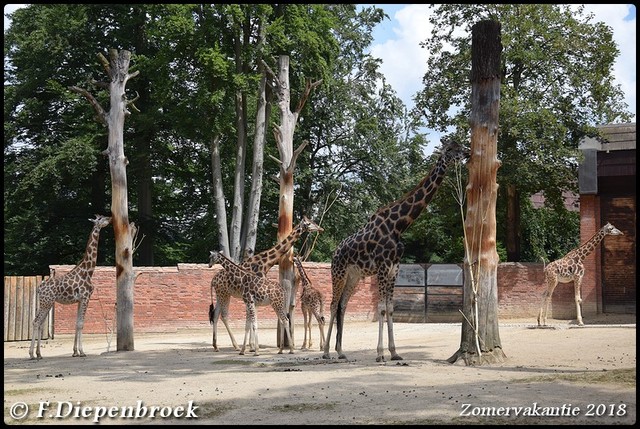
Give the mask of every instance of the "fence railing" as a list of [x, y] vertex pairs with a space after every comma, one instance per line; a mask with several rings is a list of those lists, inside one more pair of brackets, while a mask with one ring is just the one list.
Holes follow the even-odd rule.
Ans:
[[[4, 341], [19, 341], [30, 340], [34, 335], [33, 321], [35, 317], [37, 306], [37, 300], [36, 293], [38, 285], [49, 276], [4, 276]], [[53, 326], [54, 308], [52, 307], [44, 323], [43, 328], [42, 339], [46, 339], [53, 338], [54, 333]]]

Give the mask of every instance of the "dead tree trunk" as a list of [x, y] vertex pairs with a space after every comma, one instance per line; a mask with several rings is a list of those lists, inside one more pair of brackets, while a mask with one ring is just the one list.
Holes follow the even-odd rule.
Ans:
[[[297, 157], [307, 144], [306, 140], [294, 152], [293, 147], [293, 137], [298, 117], [312, 89], [319, 85], [321, 80], [312, 84], [308, 81], [304, 92], [294, 113], [290, 109], [289, 57], [285, 55], [280, 55], [278, 62], [278, 76], [264, 62], [263, 65], [272, 79], [280, 114], [280, 125], [274, 126], [274, 133], [280, 157], [278, 161], [280, 165], [280, 189], [278, 227], [277, 238], [279, 242], [286, 238], [293, 229], [293, 211], [294, 189], [293, 174]], [[279, 279], [286, 293], [289, 306], [289, 321], [291, 338], [294, 338], [294, 313], [296, 292], [295, 273], [293, 267], [293, 248], [282, 257], [279, 263]], [[284, 346], [289, 346], [286, 342], [286, 338], [278, 338], [278, 346], [282, 341]], [[278, 324], [278, 333], [281, 331]]]
[[481, 21], [472, 27], [472, 71], [471, 118], [471, 158], [467, 164], [469, 171], [469, 182], [467, 188], [467, 210], [465, 224], [466, 255], [464, 264], [465, 274], [463, 309], [462, 335], [460, 349], [447, 361], [454, 363], [460, 360], [467, 365], [481, 365], [487, 363], [500, 362], [505, 359], [500, 340], [498, 319], [497, 268], [499, 260], [496, 248], [496, 203], [498, 187], [496, 177], [500, 162], [497, 158], [497, 146], [500, 88], [500, 61], [501, 47], [500, 24], [495, 21]]
[[115, 49], [109, 49], [109, 61], [101, 54], [97, 55], [111, 81], [100, 85], [110, 88], [110, 109], [108, 114], [88, 90], [73, 86], [69, 89], [85, 96], [98, 114], [98, 119], [108, 127], [108, 147], [103, 153], [108, 156], [112, 183], [112, 221], [116, 243], [116, 277], [117, 295], [116, 299], [117, 343], [117, 351], [134, 351], [134, 325], [133, 321], [134, 311], [133, 287], [135, 279], [133, 264], [134, 241], [137, 230], [134, 223], [129, 223], [128, 214], [128, 200], [126, 168], [128, 161], [124, 154], [123, 138], [125, 117], [129, 114], [128, 108], [135, 100], [131, 101], [126, 99], [125, 88], [128, 80], [138, 75], [137, 71], [129, 75], [130, 52], [125, 50], [119, 52]]

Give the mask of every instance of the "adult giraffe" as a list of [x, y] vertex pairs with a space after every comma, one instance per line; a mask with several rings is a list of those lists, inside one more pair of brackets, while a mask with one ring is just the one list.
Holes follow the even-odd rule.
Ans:
[[537, 321], [539, 326], [546, 326], [546, 321], [549, 303], [554, 290], [558, 283], [567, 283], [573, 281], [574, 285], [574, 294], [577, 316], [577, 320], [579, 327], [584, 325], [581, 312], [581, 284], [585, 272], [584, 261], [585, 259], [607, 235], [623, 235], [623, 233], [608, 222], [595, 234], [587, 241], [577, 248], [572, 250], [563, 257], [545, 266], [544, 271], [546, 288], [543, 294], [543, 299], [539, 312]]
[[433, 168], [414, 189], [398, 200], [379, 209], [360, 230], [343, 240], [338, 246], [334, 253], [331, 266], [332, 282], [332, 299], [330, 307], [331, 312], [325, 344], [323, 358], [329, 359], [330, 340], [334, 321], [336, 321], [336, 350], [339, 359], [347, 359], [342, 350], [342, 336], [346, 306], [360, 280], [366, 277], [375, 276], [377, 280], [379, 296], [377, 312], [379, 324], [379, 333], [377, 347], [377, 362], [384, 361], [383, 346], [383, 325], [386, 318], [388, 331], [388, 346], [392, 360], [403, 360], [396, 352], [393, 330], [393, 292], [403, 249], [400, 239], [401, 235], [423, 211], [432, 199], [444, 178], [448, 165], [453, 162], [469, 159], [469, 151], [458, 143], [446, 140], [440, 149], [440, 156]]
[[91, 281], [96, 264], [100, 230], [112, 222], [112, 218], [99, 215], [95, 215], [95, 219], [90, 219], [94, 224], [86, 246], [84, 257], [76, 267], [66, 274], [60, 277], [52, 276], [42, 282], [37, 289], [38, 308], [33, 324], [34, 329], [29, 351], [30, 358], [34, 360], [34, 345], [37, 339], [36, 357], [41, 360], [40, 345], [41, 341], [43, 324], [47, 314], [55, 302], [66, 304], [78, 303], [75, 337], [72, 356], [85, 357], [82, 345], [82, 333], [84, 322], [84, 317], [94, 288]]

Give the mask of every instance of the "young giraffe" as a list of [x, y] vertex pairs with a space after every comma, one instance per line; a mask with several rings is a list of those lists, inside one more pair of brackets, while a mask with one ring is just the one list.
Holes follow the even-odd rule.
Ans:
[[607, 223], [585, 243], [568, 253], [563, 257], [548, 264], [544, 269], [546, 289], [543, 294], [543, 298], [537, 321], [539, 326], [546, 326], [546, 321], [549, 303], [554, 290], [559, 282], [563, 283], [574, 282], [574, 290], [577, 315], [577, 320], [579, 327], [584, 325], [581, 313], [581, 284], [585, 272], [584, 263], [585, 258], [589, 255], [606, 235], [623, 235], [622, 232], [609, 223]]
[[[293, 344], [290, 333], [286, 299], [284, 289], [277, 283], [270, 280], [265, 276], [257, 274], [238, 265], [226, 257], [220, 252], [211, 251], [209, 266], [219, 262], [227, 273], [231, 283], [238, 285], [242, 288], [242, 298], [246, 306], [246, 313], [245, 334], [243, 344], [240, 350], [240, 355], [244, 355], [248, 338], [251, 334], [254, 341], [254, 355], [259, 356], [259, 347], [256, 306], [271, 304], [281, 324], [280, 338], [284, 338], [283, 333], [285, 333], [290, 347], [290, 354], [294, 353]], [[278, 353], [281, 354], [283, 350], [283, 342], [281, 342]]]
[[[271, 248], [255, 255], [247, 255], [241, 265], [245, 270], [250, 270], [259, 275], [266, 276], [269, 271], [291, 248], [304, 232], [322, 232], [323, 229], [304, 215], [303, 218], [297, 226], [291, 231], [289, 235], [280, 242]], [[239, 349], [228, 323], [228, 310], [231, 297], [242, 298], [242, 288], [237, 284], [233, 284], [230, 280], [226, 270], [221, 270], [211, 280], [212, 298], [214, 289], [217, 300], [215, 306], [212, 301], [209, 312], [209, 319], [213, 326], [213, 334], [212, 343], [214, 351], [218, 351], [217, 340], [217, 327], [218, 319], [221, 318], [226, 328], [232, 343], [235, 350]]]
[[[315, 316], [318, 323], [320, 334], [320, 350], [323, 350], [325, 338], [324, 333], [324, 328], [325, 320], [323, 314], [324, 299], [321, 292], [313, 287], [307, 275], [299, 258], [295, 256], [294, 261], [299, 273], [299, 277], [302, 287], [300, 302], [301, 302], [301, 308], [304, 318], [304, 339], [301, 349], [306, 350], [312, 347], [311, 327], [312, 323], [312, 315]], [[308, 342], [307, 340], [308, 333]]]
[[82, 345], [82, 333], [84, 322], [84, 318], [93, 290], [91, 280], [96, 263], [100, 230], [112, 222], [112, 218], [99, 215], [94, 219], [89, 219], [94, 225], [88, 240], [84, 256], [80, 263], [64, 276], [58, 277], [52, 276], [42, 282], [37, 288], [38, 308], [33, 324], [33, 335], [29, 351], [30, 358], [34, 360], [33, 349], [37, 337], [37, 344], [36, 353], [37, 359], [41, 359], [40, 345], [42, 334], [43, 323], [49, 311], [55, 302], [66, 304], [78, 303], [77, 317], [73, 351], [73, 356], [85, 356]]
[[323, 358], [328, 359], [331, 334], [334, 320], [337, 324], [335, 349], [340, 359], [347, 359], [342, 350], [342, 336], [346, 306], [360, 280], [370, 276], [376, 276], [379, 295], [377, 313], [379, 324], [379, 333], [377, 347], [377, 362], [384, 361], [383, 346], [383, 325], [386, 318], [388, 333], [388, 346], [392, 360], [403, 360], [396, 352], [393, 330], [393, 292], [398, 271], [399, 262], [403, 252], [403, 245], [400, 240], [401, 235], [418, 217], [432, 199], [444, 178], [448, 165], [452, 162], [469, 158], [469, 151], [455, 142], [445, 141], [442, 146], [440, 157], [432, 170], [415, 188], [400, 199], [379, 209], [360, 230], [343, 240], [338, 246], [333, 255], [331, 268], [333, 293], [330, 308], [331, 313], [324, 349]]

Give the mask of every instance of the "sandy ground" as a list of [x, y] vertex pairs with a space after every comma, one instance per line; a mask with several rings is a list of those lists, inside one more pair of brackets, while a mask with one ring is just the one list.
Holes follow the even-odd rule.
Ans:
[[[136, 334], [135, 351], [115, 352], [115, 338], [109, 343], [105, 335], [84, 335], [85, 358], [72, 357], [73, 335], [60, 335], [42, 345], [43, 360], [29, 360], [29, 342], [4, 343], [4, 423], [9, 424], [212, 424], [594, 424], [634, 424], [636, 420], [636, 335], [635, 316], [601, 316], [596, 320], [585, 320], [586, 326], [578, 328], [569, 321], [549, 320], [554, 329], [535, 329], [532, 320], [500, 321], [500, 336], [507, 361], [489, 366], [471, 367], [445, 362], [459, 348], [461, 324], [394, 324], [397, 349], [404, 360], [376, 363], [377, 323], [347, 322], [342, 346], [348, 360], [336, 359], [334, 327], [330, 360], [322, 359], [317, 328], [314, 324], [314, 350], [277, 354], [275, 327], [260, 326], [260, 356], [240, 355], [234, 350], [222, 324], [217, 354], [211, 347], [211, 331], [202, 329], [163, 334]], [[302, 325], [295, 327], [296, 348], [302, 346]], [[236, 339], [242, 340], [243, 332], [235, 330]]]

